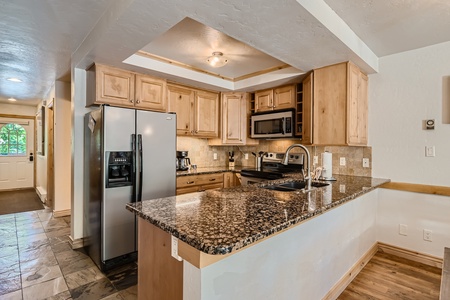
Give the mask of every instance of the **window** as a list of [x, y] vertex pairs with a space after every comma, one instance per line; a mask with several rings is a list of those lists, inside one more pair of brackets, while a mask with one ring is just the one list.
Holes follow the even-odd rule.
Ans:
[[13, 123], [9, 123], [0, 128], [0, 155], [13, 156], [19, 156], [26, 155], [26, 146], [27, 142], [26, 131], [21, 125]]

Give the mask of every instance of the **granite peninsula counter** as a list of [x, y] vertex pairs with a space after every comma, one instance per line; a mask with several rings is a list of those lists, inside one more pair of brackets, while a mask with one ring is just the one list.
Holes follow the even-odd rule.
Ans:
[[[325, 187], [315, 189], [310, 193], [276, 191], [262, 188], [266, 185], [278, 184], [301, 179], [296, 175], [255, 185], [234, 187], [144, 201], [126, 205], [127, 209], [139, 216], [138, 285], [138, 295], [152, 295], [148, 299], [283, 299], [322, 299], [350, 269], [353, 265], [373, 251], [376, 240], [375, 232], [376, 196], [370, 192], [390, 180], [377, 178], [335, 175], [336, 180]], [[173, 237], [178, 238], [178, 252], [183, 262], [174, 259], [170, 248], [173, 244]], [[162, 287], [154, 290], [155, 285]]]
[[260, 188], [268, 184], [276, 184], [294, 180], [295, 176], [272, 181], [261, 184], [235, 187], [144, 201], [127, 205], [127, 209], [134, 212], [140, 217], [197, 249], [208, 254], [226, 254], [239, 249], [310, 218], [316, 215], [321, 214], [336, 206], [351, 200], [376, 188], [390, 180], [365, 177], [336, 175], [336, 180], [326, 187], [314, 189], [309, 195], [302, 192], [286, 192], [269, 190]]

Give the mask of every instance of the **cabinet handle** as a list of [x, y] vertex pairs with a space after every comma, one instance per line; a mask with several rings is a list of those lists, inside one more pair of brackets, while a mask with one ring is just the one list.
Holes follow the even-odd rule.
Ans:
[[140, 100], [136, 100], [136, 103], [139, 104], [140, 102]]
[[210, 181], [215, 181], [216, 179], [215, 178], [211, 178], [211, 179], [208, 180]]
[[180, 101], [182, 98], [182, 96], [180, 94], [179, 97]]
[[195, 130], [195, 133], [198, 133], [198, 130]]
[[132, 99], [129, 100], [130, 103], [134, 103], [134, 100]]
[[186, 184], [191, 184], [195, 183], [195, 181], [187, 181]]

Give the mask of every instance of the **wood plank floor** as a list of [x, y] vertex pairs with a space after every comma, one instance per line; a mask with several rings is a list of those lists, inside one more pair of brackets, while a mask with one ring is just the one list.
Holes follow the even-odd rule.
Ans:
[[400, 300], [416, 300], [439, 299], [441, 273], [441, 269], [419, 263], [396, 256], [378, 251], [370, 261], [338, 298], [339, 300], [368, 299], [374, 300], [378, 299], [383, 300], [391, 299]]

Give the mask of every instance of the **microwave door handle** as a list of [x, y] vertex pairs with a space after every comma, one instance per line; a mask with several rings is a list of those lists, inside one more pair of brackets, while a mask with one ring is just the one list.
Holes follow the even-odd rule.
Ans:
[[284, 116], [282, 119], [282, 135], [286, 134], [285, 133], [286, 123], [286, 119]]

